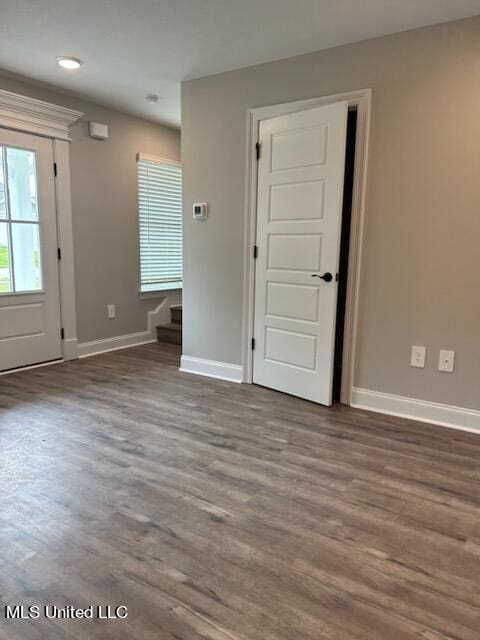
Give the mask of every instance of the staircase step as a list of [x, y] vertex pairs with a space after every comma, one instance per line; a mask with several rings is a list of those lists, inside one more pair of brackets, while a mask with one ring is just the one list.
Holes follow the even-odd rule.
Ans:
[[175, 305], [170, 307], [171, 321], [171, 322], [175, 324], [182, 325], [182, 305]]
[[169, 323], [171, 324], [157, 326], [157, 333], [158, 341], [163, 342], [180, 345], [182, 344], [182, 328], [180, 324], [174, 323]]

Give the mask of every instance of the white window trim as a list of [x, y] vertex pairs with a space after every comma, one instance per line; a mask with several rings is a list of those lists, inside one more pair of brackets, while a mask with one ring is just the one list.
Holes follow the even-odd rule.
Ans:
[[[172, 288], [168, 287], [160, 287], [150, 291], [142, 290], [140, 262], [141, 258], [139, 250], [138, 259], [139, 260], [138, 267], [139, 278], [138, 285], [138, 291], [140, 299], [150, 299], [172, 294], [175, 293], [182, 292], [183, 288], [183, 280], [180, 287], [177, 286]], [[149, 154], [138, 152], [136, 158], [137, 163], [141, 160], [176, 166], [182, 168], [182, 164], [181, 161]], [[137, 203], [137, 210], [138, 208], [138, 201]]]
[[141, 289], [141, 283], [139, 286], [139, 295], [140, 299], [148, 299], [157, 298], [182, 292], [183, 288], [183, 280], [182, 282], [182, 286], [168, 287], [161, 287], [153, 289], [150, 291]]
[[60, 300], [60, 309], [64, 338], [62, 342], [62, 360], [71, 360], [78, 357], [77, 344], [76, 303], [74, 273], [70, 170], [69, 153], [70, 127], [85, 115], [81, 112], [0, 89], [0, 128], [10, 129], [50, 138], [53, 142], [54, 161], [57, 168], [57, 175], [55, 181], [58, 244], [62, 251], [62, 258], [59, 262]]

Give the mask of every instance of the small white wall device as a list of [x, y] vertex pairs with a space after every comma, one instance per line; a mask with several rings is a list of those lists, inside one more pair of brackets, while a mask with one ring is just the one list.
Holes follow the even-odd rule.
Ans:
[[208, 215], [208, 204], [206, 203], [194, 203], [193, 206], [193, 218], [200, 221], [204, 221], [207, 219]]
[[89, 129], [90, 137], [97, 139], [103, 140], [108, 139], [108, 127], [107, 125], [90, 121], [89, 125]]

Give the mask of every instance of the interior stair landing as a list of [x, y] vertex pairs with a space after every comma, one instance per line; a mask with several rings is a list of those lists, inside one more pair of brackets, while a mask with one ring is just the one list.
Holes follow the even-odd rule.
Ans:
[[170, 307], [171, 322], [169, 324], [157, 326], [157, 333], [158, 341], [161, 342], [182, 345], [182, 305], [175, 305]]

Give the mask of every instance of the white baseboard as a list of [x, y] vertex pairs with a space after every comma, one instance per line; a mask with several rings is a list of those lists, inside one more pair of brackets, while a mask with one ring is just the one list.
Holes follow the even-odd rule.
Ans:
[[77, 343], [75, 347], [75, 356], [73, 344], [70, 352], [71, 356], [64, 359], [73, 359], [73, 357], [83, 358], [120, 349], [156, 342], [157, 340], [157, 326], [170, 323], [170, 306], [181, 304], [181, 293], [171, 295], [167, 295], [161, 299], [157, 307], [147, 312], [147, 330], [83, 343]]
[[241, 383], [243, 379], [243, 366], [221, 362], [186, 356], [181, 356], [181, 362], [180, 371], [193, 374], [225, 380], [237, 383]]
[[476, 433], [480, 433], [480, 411], [400, 396], [359, 388], [353, 388], [351, 406], [353, 407], [438, 425]]
[[156, 342], [150, 331], [144, 331], [88, 342], [80, 343], [77, 345], [78, 357], [83, 358], [125, 348]]

